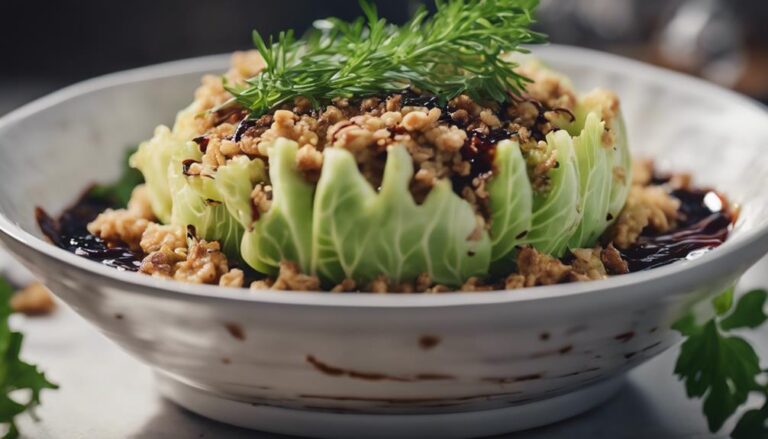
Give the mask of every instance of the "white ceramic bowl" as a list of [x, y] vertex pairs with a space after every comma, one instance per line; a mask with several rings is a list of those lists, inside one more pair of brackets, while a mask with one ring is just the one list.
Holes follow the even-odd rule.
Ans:
[[188, 100], [202, 73], [224, 70], [228, 57], [201, 58], [123, 72], [75, 85], [29, 105], [0, 120], [0, 238], [18, 258], [49, 285], [54, 292], [119, 345], [157, 370], [163, 394], [194, 411], [233, 424], [284, 433], [328, 437], [460, 437], [486, 435], [536, 426], [575, 415], [607, 399], [619, 387], [621, 374], [672, 346], [677, 339], [669, 325], [693, 304], [724, 290], [768, 250], [768, 154], [768, 114], [762, 107], [737, 95], [690, 78], [612, 56], [579, 49], [553, 46], [537, 50], [537, 55], [572, 78], [580, 90], [604, 85], [621, 95], [634, 153], [657, 158], [661, 168], [693, 172], [698, 183], [718, 188], [743, 207], [729, 242], [698, 259], [603, 281], [510, 291], [432, 295], [387, 295], [259, 292], [182, 284], [114, 270], [60, 250], [43, 240], [33, 218], [37, 204], [54, 213], [65, 207], [92, 181], [108, 181], [116, 177], [124, 148], [150, 136], [155, 124], [168, 122]]

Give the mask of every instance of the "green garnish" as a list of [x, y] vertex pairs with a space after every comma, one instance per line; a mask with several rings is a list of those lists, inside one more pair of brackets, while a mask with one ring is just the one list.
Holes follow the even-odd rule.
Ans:
[[[56, 385], [49, 382], [43, 373], [39, 371], [36, 366], [18, 359], [22, 343], [23, 335], [10, 329], [8, 319], [12, 312], [10, 300], [14, 290], [8, 282], [0, 277], [0, 426], [7, 426], [7, 431], [2, 439], [12, 439], [20, 436], [15, 421], [16, 416], [26, 411], [32, 411], [40, 402], [40, 394], [43, 389], [57, 389]], [[31, 393], [26, 402], [21, 403], [11, 396], [13, 392], [26, 390]]]
[[728, 419], [745, 403], [750, 394], [759, 394], [767, 398], [762, 408], [748, 411], [743, 415], [730, 435], [735, 439], [762, 438], [768, 437], [768, 385], [765, 384], [768, 372], [760, 369], [760, 361], [754, 349], [744, 338], [734, 335], [729, 331], [757, 328], [768, 319], [763, 309], [768, 295], [765, 290], [754, 290], [747, 293], [733, 307], [733, 290], [729, 290], [717, 298], [713, 303], [716, 313], [715, 317], [703, 324], [697, 324], [691, 314], [676, 323], [673, 327], [687, 338], [682, 346], [674, 372], [685, 384], [688, 396], [692, 398], [703, 398], [703, 412], [707, 419], [710, 431], [714, 433], [720, 430]]
[[133, 189], [138, 185], [144, 183], [144, 178], [141, 172], [129, 166], [129, 158], [137, 151], [137, 146], [127, 149], [125, 154], [121, 176], [117, 181], [111, 184], [100, 184], [93, 187], [88, 194], [91, 197], [103, 200], [116, 208], [122, 208], [126, 206], [130, 200]]
[[504, 57], [504, 53], [527, 52], [521, 45], [543, 43], [546, 37], [529, 29], [538, 0], [435, 0], [436, 12], [432, 15], [423, 7], [404, 25], [396, 26], [379, 17], [375, 6], [365, 0], [359, 2], [365, 16], [351, 22], [333, 18], [317, 21], [313, 30], [301, 39], [296, 39], [292, 31], [281, 32], [278, 37], [265, 40], [257, 31], [253, 33], [254, 43], [266, 62], [266, 68], [244, 86], [227, 86], [237, 101], [258, 116], [298, 97], [305, 97], [316, 105], [337, 98], [347, 98], [399, 91], [411, 86], [446, 100], [465, 93], [477, 101], [506, 102], [510, 93], [518, 96], [528, 79], [515, 72], [516, 64]]

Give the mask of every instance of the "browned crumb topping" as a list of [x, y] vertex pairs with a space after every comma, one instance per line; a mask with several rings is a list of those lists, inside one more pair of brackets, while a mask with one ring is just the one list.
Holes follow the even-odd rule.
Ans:
[[251, 202], [254, 209], [254, 214], [260, 215], [267, 212], [271, 206], [272, 200], [272, 186], [263, 184], [260, 183], [255, 186], [251, 194]]
[[612, 243], [609, 243], [607, 247], [602, 251], [600, 256], [603, 264], [609, 274], [614, 275], [625, 274], [629, 273], [629, 268], [627, 262], [622, 257], [620, 253]]
[[278, 276], [270, 287], [277, 290], [296, 291], [312, 291], [320, 289], [320, 280], [315, 276], [306, 275], [301, 273], [297, 264], [290, 261], [281, 261]]
[[154, 218], [149, 202], [145, 185], [139, 185], [133, 190], [131, 198], [126, 209], [108, 209], [102, 213], [92, 222], [87, 227], [89, 232], [108, 242], [121, 242], [127, 245], [133, 250], [140, 250], [140, 244], [143, 234]]
[[567, 282], [584, 281], [604, 279], [611, 275], [628, 273], [627, 265], [616, 248], [609, 244], [605, 249], [599, 246], [591, 249], [574, 249], [571, 253], [572, 258], [570, 263], [566, 263], [556, 258], [542, 253], [531, 247], [522, 248], [519, 252], [517, 258], [517, 272], [507, 277], [502, 287], [509, 289], [558, 284]]
[[219, 280], [219, 285], [227, 287], [239, 288], [243, 287], [244, 281], [244, 272], [239, 269], [231, 269], [230, 271], [222, 275]]
[[56, 305], [52, 295], [46, 286], [39, 282], [34, 282], [25, 288], [16, 292], [11, 299], [10, 305], [14, 312], [30, 315], [41, 315], [50, 314], [55, 309]]
[[165, 248], [172, 252], [183, 249], [185, 253], [187, 247], [186, 234], [182, 226], [174, 225], [163, 225], [156, 223], [150, 223], [147, 227], [142, 235], [140, 242], [140, 246], [144, 253], [149, 254]]
[[649, 159], [640, 159], [638, 158], [633, 160], [632, 165], [632, 184], [638, 186], [647, 186], [651, 184], [654, 173], [654, 168], [653, 161]]
[[596, 280], [608, 278], [608, 274], [606, 268], [603, 263], [602, 252], [602, 248], [585, 249], [576, 249], [572, 251], [574, 258], [571, 263], [571, 267], [574, 273], [584, 277], [588, 280]]
[[219, 242], [208, 242], [204, 240], [199, 240], [191, 245], [188, 251], [186, 260], [176, 264], [173, 276], [174, 279], [192, 283], [207, 284], [217, 284], [221, 277], [229, 272], [229, 267], [227, 258], [221, 250]]
[[609, 239], [617, 248], [626, 249], [636, 242], [641, 233], [648, 227], [658, 232], [667, 232], [675, 226], [680, 204], [678, 199], [670, 195], [666, 189], [660, 186], [642, 186], [636, 185], [631, 188], [625, 207], [617, 220], [608, 232]]
[[572, 269], [556, 258], [539, 252], [531, 247], [524, 247], [519, 252], [517, 258], [517, 267], [518, 273], [509, 276], [506, 280], [505, 285], [507, 289], [512, 289], [542, 285], [550, 285], [565, 282], [572, 273]]

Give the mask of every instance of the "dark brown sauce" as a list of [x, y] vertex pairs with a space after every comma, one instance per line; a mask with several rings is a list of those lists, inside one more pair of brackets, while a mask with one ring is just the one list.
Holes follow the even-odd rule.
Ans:
[[629, 267], [630, 272], [644, 271], [687, 259], [691, 259], [722, 244], [728, 237], [734, 220], [734, 216], [725, 199], [714, 191], [694, 189], [679, 189], [670, 193], [681, 201], [681, 205], [677, 227], [669, 233], [658, 234], [644, 233], [633, 247], [621, 252]]
[[460, 151], [463, 159], [469, 163], [471, 167], [468, 175], [464, 176], [456, 175], [452, 177], [453, 191], [460, 195], [464, 187], [473, 187], [473, 181], [477, 178], [490, 177], [493, 173], [496, 147], [499, 142], [510, 138], [517, 133], [504, 129], [496, 129], [487, 134], [480, 131], [475, 130], [468, 132], [468, 138], [464, 145]]
[[108, 243], [88, 232], [86, 225], [107, 208], [113, 207], [103, 200], [90, 196], [90, 189], [71, 207], [65, 210], [58, 219], [54, 219], [39, 207], [35, 209], [36, 220], [43, 234], [56, 246], [80, 256], [123, 271], [138, 271], [143, 255], [124, 246]]
[[198, 146], [201, 153], [205, 154], [207, 150], [207, 147], [209, 142], [209, 138], [204, 136], [200, 136], [193, 139], [193, 140]]

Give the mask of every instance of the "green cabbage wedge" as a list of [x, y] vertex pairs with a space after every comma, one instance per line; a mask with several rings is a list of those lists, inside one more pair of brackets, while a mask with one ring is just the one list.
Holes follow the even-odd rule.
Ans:
[[388, 155], [381, 189], [377, 192], [359, 172], [354, 158], [348, 151], [334, 148], [326, 149], [323, 170], [318, 184], [314, 207], [313, 241], [314, 247], [314, 269], [321, 279], [333, 282], [348, 278], [365, 283], [384, 273], [393, 282], [412, 280], [421, 273], [428, 273], [433, 281], [449, 285], [459, 285], [472, 276], [482, 276], [487, 274], [491, 253], [490, 239], [487, 232], [481, 230], [477, 234], [478, 223], [472, 208], [453, 192], [450, 181], [439, 181], [421, 205], [414, 201], [409, 190], [409, 184], [414, 172], [411, 156], [401, 144], [388, 147]]
[[[227, 254], [235, 258], [240, 254], [240, 245], [243, 233], [243, 227], [229, 211], [228, 207], [224, 205], [216, 184], [217, 180], [206, 177], [185, 175], [183, 171], [183, 163], [187, 160], [201, 160], [202, 155], [197, 144], [191, 141], [178, 143], [175, 147], [172, 160], [168, 168], [167, 173], [171, 191], [173, 204], [171, 216], [171, 223], [194, 227], [198, 237], [208, 240], [218, 240]], [[244, 180], [250, 184], [246, 175]]]
[[[298, 143], [281, 138], [268, 147], [268, 168], [262, 160], [239, 156], [231, 159], [210, 177], [184, 175], [183, 161], [202, 159], [198, 145], [161, 126], [150, 141], [143, 143], [130, 162], [144, 174], [154, 212], [161, 221], [194, 226], [200, 238], [221, 241], [225, 253], [264, 274], [277, 275], [281, 261], [295, 261], [304, 273], [315, 275], [328, 287], [350, 278], [362, 287], [383, 274], [392, 283], [411, 281], [424, 272], [435, 282], [456, 288], [471, 277], [513, 272], [518, 247], [526, 245], [560, 258], [570, 249], [594, 246], [623, 208], [630, 188], [631, 159], [621, 114], [614, 118], [611, 129], [616, 145], [604, 145], [605, 125], [601, 101], [594, 99], [576, 109], [576, 120], [547, 135], [547, 148], [556, 153], [557, 165], [549, 171], [547, 191], [533, 190], [526, 160], [517, 141], [503, 140], [496, 146], [492, 178], [488, 181], [490, 228], [480, 228], [473, 207], [454, 192], [450, 180], [438, 181], [421, 205], [415, 202], [408, 187], [415, 171], [412, 159], [403, 144], [389, 146], [381, 187], [376, 190], [362, 175], [353, 155], [345, 149], [327, 147], [318, 184], [310, 183], [296, 167]], [[257, 213], [250, 198], [253, 188], [260, 183], [272, 186], [272, 204], [266, 212]]]
[[172, 200], [168, 170], [174, 148], [179, 142], [168, 127], [160, 126], [155, 129], [154, 136], [149, 140], [140, 144], [138, 150], [130, 159], [130, 166], [136, 168], [143, 174], [147, 189], [151, 206], [156, 217], [163, 223], [167, 223], [171, 220]]
[[242, 242], [242, 258], [253, 268], [266, 274], [276, 274], [281, 260], [297, 262], [304, 273], [312, 273], [312, 219], [315, 212], [313, 206], [314, 188], [295, 167], [298, 143], [280, 138], [268, 149], [269, 163], [269, 174], [273, 195], [271, 208], [247, 227]]
[[523, 156], [518, 142], [506, 140], [497, 144], [494, 163], [496, 171], [488, 184], [489, 199], [491, 214], [492, 259], [494, 263], [500, 261], [505, 264], [504, 258], [514, 252], [516, 247], [523, 244], [531, 231], [533, 219], [533, 190], [528, 176], [526, 162]]

